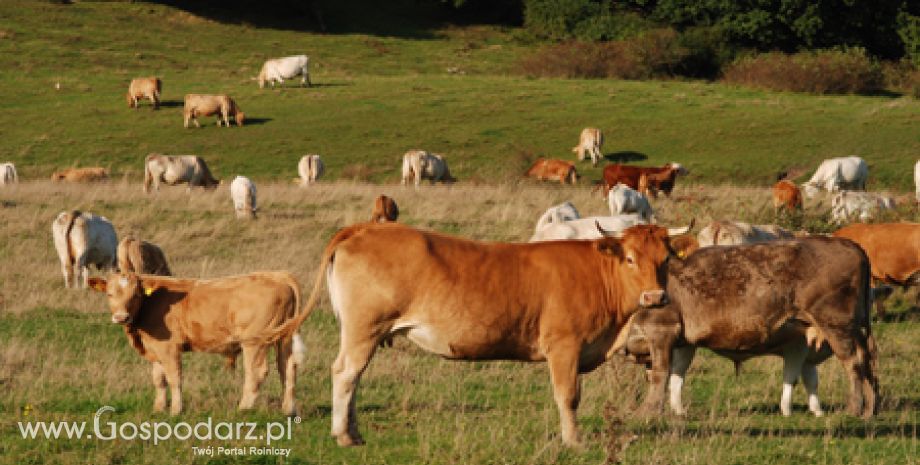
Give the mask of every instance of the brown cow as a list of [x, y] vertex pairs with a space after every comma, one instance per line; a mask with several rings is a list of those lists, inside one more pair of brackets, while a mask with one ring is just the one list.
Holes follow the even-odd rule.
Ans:
[[541, 181], [545, 180], [552, 181], [557, 181], [561, 184], [568, 182], [573, 185], [577, 183], [578, 175], [574, 164], [563, 160], [538, 158], [525, 174], [526, 177], [531, 177]]
[[127, 101], [129, 108], [139, 108], [139, 100], [145, 98], [149, 99], [152, 102], [154, 110], [158, 109], [160, 103], [162, 84], [161, 80], [156, 77], [147, 77], [143, 78], [135, 78], [130, 82], [128, 91], [126, 95]]
[[[130, 344], [152, 364], [152, 376], [156, 391], [154, 411], [165, 410], [167, 383], [171, 391], [170, 413], [176, 415], [182, 411], [181, 386], [181, 356], [183, 352], [192, 351], [222, 354], [233, 361], [241, 351], [244, 358], [245, 382], [239, 409], [252, 409], [260, 387], [268, 373], [266, 358], [270, 344], [262, 343], [256, 336], [280, 325], [297, 314], [300, 307], [300, 288], [295, 278], [288, 272], [262, 272], [208, 280], [182, 279], [122, 272], [109, 274], [108, 279], [90, 278], [90, 287], [106, 294], [114, 323], [123, 325]], [[303, 345], [298, 334], [289, 332], [275, 343], [277, 364], [281, 379], [283, 395], [282, 410], [287, 416], [296, 414], [293, 393], [297, 366], [302, 364]]]
[[[912, 223], [861, 224], [856, 223], [833, 232], [833, 236], [847, 238], [859, 244], [868, 256], [871, 266], [872, 277], [878, 282], [906, 287], [911, 286], [920, 286], [920, 224]], [[887, 296], [884, 292], [880, 292], [875, 301], [876, 312], [879, 317], [885, 317], [884, 301]]]
[[[625, 184], [629, 187], [639, 191], [646, 195], [652, 194], [657, 197], [657, 191], [663, 191], [668, 197], [674, 187], [677, 176], [690, 174], [680, 163], [669, 163], [661, 167], [641, 167], [618, 164], [607, 165], [604, 169], [603, 174], [604, 194], [606, 199], [608, 191], [619, 183]], [[644, 174], [646, 179], [641, 179]]]
[[[782, 346], [796, 353], [783, 353], [788, 358], [784, 378], [783, 413], [788, 415], [791, 405], [791, 389], [801, 373], [806, 375], [806, 386], [812, 396], [817, 385], [817, 372], [805, 373], [803, 363], [807, 360], [813, 365], [824, 361], [818, 347], [808, 348], [807, 339], [825, 338], [849, 375], [850, 383], [849, 411], [855, 415], [874, 416], [877, 407], [878, 385], [875, 375], [876, 349], [869, 319], [869, 308], [872, 296], [869, 280], [869, 262], [863, 251], [852, 242], [828, 237], [810, 237], [800, 239], [760, 244], [703, 248], [690, 255], [685, 261], [671, 261], [667, 273], [667, 294], [672, 302], [662, 308], [639, 311], [626, 325], [626, 351], [632, 350], [634, 336], [638, 334], [648, 342], [646, 352], [651, 356], [650, 387], [643, 409], [647, 413], [660, 411], [665, 391], [665, 380], [670, 372], [681, 379], [672, 379], [672, 389], [680, 390], [683, 376], [692, 360], [694, 347], [705, 347], [737, 361], [756, 355], [772, 353]], [[809, 402], [814, 414], [821, 415], [820, 405], [815, 398]], [[672, 391], [672, 407], [680, 414], [683, 408], [674, 404], [680, 393]], [[796, 325], [813, 326], [817, 331], [798, 330]]]
[[164, 252], [156, 245], [130, 236], [125, 238], [118, 244], [117, 255], [118, 269], [123, 272], [133, 272], [139, 274], [151, 274], [165, 276], [172, 276]]
[[396, 222], [399, 214], [398, 206], [393, 199], [385, 195], [381, 195], [376, 198], [373, 212], [370, 221], [373, 222]]
[[198, 116], [206, 116], [217, 115], [217, 123], [219, 127], [223, 124], [230, 128], [230, 117], [233, 117], [238, 126], [243, 126], [245, 117], [243, 113], [233, 99], [229, 96], [225, 94], [216, 95], [194, 94], [186, 94], [184, 102], [184, 126], [188, 129], [190, 120], [194, 122], [195, 126], [200, 128], [201, 126], [198, 121]]
[[780, 180], [773, 186], [772, 190], [774, 213], [778, 214], [781, 208], [789, 212], [801, 211], [803, 208], [802, 194], [799, 188], [792, 182], [788, 180]]
[[58, 172], [53, 173], [51, 179], [55, 182], [71, 182], [75, 183], [103, 181], [107, 180], [109, 175], [109, 170], [101, 167], [85, 167], [83, 168], [68, 168]]
[[[313, 291], [305, 308], [311, 309], [317, 300], [323, 277], [327, 277], [332, 307], [341, 325], [340, 353], [333, 365], [332, 433], [341, 446], [363, 443], [357, 428], [355, 393], [359, 379], [380, 343], [387, 338], [401, 333], [424, 349], [449, 359], [547, 361], [560, 417], [563, 442], [569, 446], [579, 443], [575, 415], [579, 400], [579, 374], [591, 372], [611, 356], [622, 324], [640, 307], [664, 304], [664, 266], [671, 253], [667, 229], [652, 225], [635, 226], [623, 232], [621, 239], [606, 238], [590, 241], [562, 241], [524, 244], [473, 241], [411, 228], [397, 223], [366, 223], [341, 229], [326, 247]], [[263, 339], [287, 336], [306, 318], [306, 312]], [[402, 253], [391, 253], [397, 245]]]

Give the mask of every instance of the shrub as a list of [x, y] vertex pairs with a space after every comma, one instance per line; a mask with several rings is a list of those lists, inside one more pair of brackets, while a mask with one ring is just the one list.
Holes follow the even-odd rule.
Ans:
[[762, 89], [827, 94], [870, 93], [883, 89], [884, 78], [880, 67], [876, 61], [868, 57], [864, 49], [858, 48], [851, 48], [842, 50], [827, 50], [811, 52], [804, 52], [792, 55], [774, 52], [742, 58], [729, 65], [724, 73], [724, 80], [731, 83]]
[[524, 7], [525, 26], [528, 32], [539, 38], [555, 40], [570, 40], [574, 39], [584, 41], [611, 40], [619, 40], [634, 36], [651, 27], [652, 23], [638, 14], [630, 11], [617, 11], [610, 0], [526, 0]]

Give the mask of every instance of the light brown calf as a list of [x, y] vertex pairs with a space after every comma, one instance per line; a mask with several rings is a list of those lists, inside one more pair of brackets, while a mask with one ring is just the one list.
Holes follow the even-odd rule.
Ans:
[[397, 205], [393, 199], [385, 195], [381, 195], [376, 198], [373, 212], [370, 221], [373, 222], [393, 222], [397, 221], [399, 213]]
[[106, 293], [113, 323], [122, 325], [131, 345], [152, 364], [152, 378], [156, 391], [154, 411], [163, 411], [167, 405], [166, 388], [171, 388], [170, 412], [175, 415], [182, 411], [181, 388], [182, 352], [193, 351], [221, 354], [233, 360], [241, 351], [244, 358], [245, 382], [239, 409], [252, 409], [260, 387], [268, 373], [267, 354], [270, 346], [274, 345], [283, 390], [282, 411], [288, 415], [296, 414], [293, 393], [297, 366], [302, 363], [303, 346], [298, 334], [290, 332], [272, 344], [261, 343], [256, 336], [279, 326], [297, 314], [300, 306], [300, 288], [295, 278], [288, 272], [257, 272], [252, 274], [206, 280], [181, 279], [121, 272], [109, 274], [108, 279], [90, 278], [90, 286], [95, 290]]
[[109, 170], [101, 167], [85, 167], [83, 168], [68, 168], [58, 172], [53, 173], [51, 179], [55, 182], [94, 182], [107, 180], [109, 175]]
[[780, 209], [784, 209], [788, 212], [802, 211], [803, 205], [801, 190], [792, 182], [788, 180], [780, 180], [772, 187], [773, 205], [775, 214], [779, 213]]
[[149, 274], [165, 276], [172, 276], [164, 252], [156, 245], [130, 236], [125, 238], [118, 244], [117, 253], [118, 269], [123, 272], [133, 272], [139, 274]]
[[223, 124], [230, 128], [230, 117], [233, 117], [238, 126], [243, 126], [245, 117], [243, 113], [232, 98], [225, 94], [216, 95], [194, 94], [186, 94], [184, 102], [184, 126], [188, 129], [190, 120], [193, 121], [196, 127], [201, 127], [197, 118], [201, 116], [206, 116], [217, 115], [217, 123], [219, 127]]
[[574, 164], [563, 160], [538, 158], [525, 174], [526, 177], [531, 177], [541, 181], [557, 181], [561, 184], [569, 183], [573, 185], [577, 182], [578, 175]]
[[135, 78], [130, 82], [128, 91], [126, 97], [129, 108], [138, 108], [140, 99], [149, 99], [153, 105], [154, 110], [159, 108], [162, 85], [161, 79], [154, 77], [146, 77], [144, 78]]

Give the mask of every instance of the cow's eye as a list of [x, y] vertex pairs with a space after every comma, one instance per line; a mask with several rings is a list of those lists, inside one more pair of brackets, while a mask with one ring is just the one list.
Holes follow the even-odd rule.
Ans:
[[626, 259], [627, 264], [631, 266], [635, 266], [635, 262], [632, 256], [627, 256]]

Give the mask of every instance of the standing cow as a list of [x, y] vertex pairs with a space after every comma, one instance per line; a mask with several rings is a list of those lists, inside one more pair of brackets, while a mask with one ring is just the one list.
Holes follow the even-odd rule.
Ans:
[[592, 160], [592, 165], [596, 167], [599, 161], [603, 156], [601, 149], [604, 143], [604, 137], [602, 131], [596, 128], [589, 127], [583, 129], [580, 135], [578, 146], [573, 147], [572, 151], [576, 153], [578, 161], [582, 161], [586, 159], [586, 152]]
[[[534, 244], [479, 242], [418, 230], [396, 223], [365, 223], [340, 230], [326, 247], [306, 310], [315, 306], [324, 277], [341, 330], [340, 352], [332, 368], [332, 433], [340, 446], [363, 444], [357, 425], [355, 394], [360, 378], [383, 339], [402, 334], [424, 349], [449, 359], [547, 361], [560, 418], [563, 443], [573, 446], [579, 443], [575, 414], [580, 399], [579, 374], [591, 372], [611, 356], [621, 326], [638, 308], [663, 304], [667, 298], [663, 290], [664, 267], [671, 254], [667, 229], [656, 226], [639, 226], [625, 231], [620, 238], [606, 238], [594, 241], [569, 241]], [[267, 333], [264, 340], [288, 336], [308, 315], [309, 309], [276, 331]], [[391, 253], [398, 245], [400, 254]]]
[[788, 180], [781, 180], [774, 184], [772, 191], [774, 215], [778, 215], [781, 209], [791, 213], [803, 210], [803, 204], [801, 190], [792, 182]]
[[681, 414], [679, 391], [696, 347], [705, 347], [736, 360], [752, 355], [771, 353], [781, 346], [786, 347], [782, 412], [790, 413], [792, 387], [800, 375], [804, 375], [811, 410], [817, 415], [822, 414], [815, 392], [818, 377], [812, 366], [822, 360], [819, 352], [803, 366], [810, 353], [801, 332], [788, 325], [806, 324], [829, 343], [834, 354], [842, 363], [850, 381], [849, 412], [868, 418], [876, 413], [878, 393], [876, 374], [876, 348], [868, 314], [872, 296], [868, 259], [862, 249], [850, 241], [824, 237], [808, 237], [795, 240], [739, 246], [702, 248], [683, 261], [672, 261], [667, 272], [667, 294], [672, 302], [663, 308], [639, 311], [626, 325], [626, 334], [637, 334], [646, 339], [651, 360], [649, 391], [643, 407], [646, 412], [659, 412], [664, 397], [666, 377], [671, 373], [672, 407]]
[[60, 212], [53, 222], [52, 227], [53, 241], [60, 261], [66, 288], [86, 288], [88, 281], [88, 267], [92, 265], [100, 270], [108, 270], [116, 266], [117, 247], [118, 243], [116, 234], [112, 223], [104, 217], [85, 212], [75, 210]]
[[373, 222], [393, 222], [397, 221], [399, 214], [399, 210], [395, 201], [391, 198], [385, 195], [379, 195], [375, 200], [374, 207], [370, 221]]
[[230, 126], [230, 118], [233, 117], [238, 126], [242, 127], [245, 120], [245, 115], [233, 99], [229, 96], [225, 94], [216, 95], [196, 94], [186, 94], [184, 102], [184, 127], [189, 129], [189, 121], [194, 122], [195, 126], [199, 128], [201, 127], [197, 117], [216, 115], [218, 127], [224, 125], [229, 128]]
[[281, 58], [269, 59], [263, 65], [258, 76], [259, 87], [263, 89], [267, 81], [273, 89], [277, 81], [283, 87], [285, 79], [290, 79], [298, 75], [302, 76], [301, 85], [312, 86], [309, 74], [309, 58], [305, 55], [298, 55]]
[[19, 182], [18, 174], [14, 164], [11, 162], [6, 162], [4, 163], [0, 163], [0, 185], [5, 185], [14, 184]]
[[831, 204], [832, 205], [831, 212], [833, 221], [840, 225], [857, 217], [860, 221], [866, 221], [872, 218], [881, 210], [890, 210], [895, 208], [895, 202], [893, 198], [883, 196], [873, 193], [849, 191], [844, 190], [834, 195]]
[[148, 193], [152, 186], [155, 191], [159, 191], [160, 182], [170, 185], [187, 183], [189, 191], [194, 187], [199, 186], [207, 189], [216, 188], [221, 182], [213, 177], [205, 161], [200, 157], [193, 155], [185, 155], [171, 156], [153, 153], [145, 157], [143, 192]]
[[410, 180], [414, 180], [415, 187], [418, 188], [422, 179], [428, 179], [432, 185], [438, 181], [449, 183], [457, 181], [451, 175], [446, 161], [442, 155], [432, 153], [422, 150], [410, 150], [404, 154], [402, 168], [402, 174], [401, 183], [405, 186]]
[[230, 186], [230, 192], [237, 219], [255, 219], [257, 208], [257, 194], [255, 185], [250, 179], [244, 176], [237, 176], [232, 182]]
[[156, 77], [146, 77], [144, 78], [135, 78], [130, 82], [128, 91], [126, 97], [129, 108], [139, 108], [139, 100], [145, 98], [150, 100], [153, 105], [154, 110], [159, 109], [161, 98], [162, 81]]
[[862, 158], [855, 156], [825, 159], [813, 175], [810, 180], [802, 185], [807, 196], [812, 199], [822, 188], [829, 192], [835, 192], [842, 189], [865, 190], [868, 174], [868, 165]]
[[611, 216], [615, 216], [628, 213], [636, 213], [646, 222], [652, 222], [653, 211], [647, 197], [638, 191], [631, 188], [623, 184], [618, 184], [608, 191], [608, 206], [610, 210]]
[[306, 187], [315, 182], [324, 174], [324, 164], [320, 156], [316, 154], [302, 156], [298, 164], [298, 171], [301, 186]]
[[117, 248], [117, 258], [118, 268], [122, 273], [131, 272], [139, 274], [149, 274], [165, 276], [171, 276], [172, 274], [167, 261], [165, 255], [160, 247], [152, 243], [129, 236], [120, 241]]
[[[268, 372], [267, 354], [272, 344], [260, 342], [258, 336], [263, 332], [279, 326], [296, 315], [300, 308], [300, 286], [292, 275], [286, 272], [258, 272], [246, 275], [204, 280], [173, 278], [122, 272], [110, 274], [107, 279], [93, 278], [89, 282], [93, 290], [106, 293], [112, 323], [122, 325], [129, 342], [152, 366], [152, 377], [155, 388], [154, 411], [163, 411], [167, 404], [167, 386], [171, 392], [170, 413], [176, 415], [182, 412], [182, 353], [191, 351], [214, 353], [227, 357], [231, 368], [241, 351], [244, 359], [245, 378], [242, 397], [237, 408], [243, 410], [252, 408]], [[304, 345], [296, 332], [289, 332], [274, 342], [283, 395], [282, 411], [291, 417], [296, 414], [293, 395], [297, 367], [303, 363]]]
[[621, 182], [631, 188], [639, 191], [648, 196], [652, 195], [656, 197], [659, 190], [669, 196], [673, 189], [678, 175], [684, 176], [690, 174], [688, 170], [678, 163], [672, 162], [660, 167], [642, 167], [618, 164], [612, 164], [604, 167], [603, 174], [604, 196], [613, 187]]

